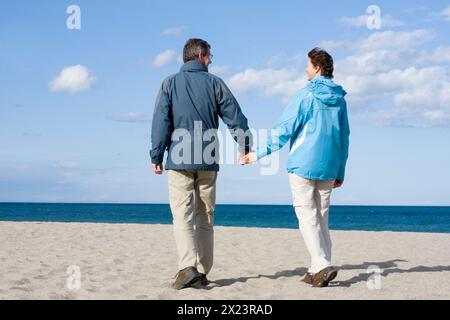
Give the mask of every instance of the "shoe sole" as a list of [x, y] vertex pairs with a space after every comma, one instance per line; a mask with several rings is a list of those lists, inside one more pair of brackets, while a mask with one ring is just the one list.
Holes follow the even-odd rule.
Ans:
[[201, 280], [201, 276], [200, 274], [196, 275], [195, 274], [190, 277], [191, 278], [186, 279], [186, 281], [179, 286], [177, 287], [171, 286], [172, 289], [179, 290], [191, 287], [191, 285], [192, 285], [198, 281], [200, 278]]
[[210, 283], [209, 280], [207, 283], [201, 280], [194, 282], [190, 285], [192, 288], [199, 289], [203, 289], [207, 288]]
[[333, 270], [331, 271], [325, 275], [325, 277], [322, 282], [321, 282], [317, 285], [314, 286], [317, 287], [327, 287], [331, 281], [335, 279], [338, 273], [338, 270]]

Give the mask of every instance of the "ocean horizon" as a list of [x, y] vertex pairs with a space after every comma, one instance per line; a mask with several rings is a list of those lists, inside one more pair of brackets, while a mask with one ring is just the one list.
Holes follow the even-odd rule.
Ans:
[[[1, 202], [0, 207], [0, 221], [33, 222], [70, 222], [93, 223], [122, 223], [145, 224], [172, 224], [172, 219], [169, 204], [98, 203], [63, 203], [17, 202]], [[331, 205], [330, 210], [330, 216], [329, 220], [331, 230], [387, 231], [403, 232], [425, 232], [450, 233], [450, 206], [392, 206], [376, 205]], [[285, 228], [294, 229], [298, 228], [298, 222], [292, 205], [242, 204], [217, 204], [215, 212], [215, 226], [222, 226], [272, 228]]]

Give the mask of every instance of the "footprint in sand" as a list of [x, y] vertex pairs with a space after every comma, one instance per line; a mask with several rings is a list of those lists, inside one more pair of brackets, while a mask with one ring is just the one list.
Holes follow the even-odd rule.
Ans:
[[30, 287], [10, 287], [9, 290], [17, 290], [26, 292], [30, 292], [34, 291], [34, 289]]
[[55, 300], [73, 300], [75, 299], [75, 295], [70, 293], [64, 294], [60, 294], [53, 292], [49, 294], [49, 298]]
[[51, 277], [55, 276], [61, 273], [60, 270], [52, 270], [48, 272], [48, 275]]
[[86, 291], [93, 293], [99, 292], [101, 290], [99, 289], [101, 288], [97, 287], [92, 286], [92, 287], [87, 288]]
[[114, 287], [116, 288], [111, 288], [106, 290], [106, 293], [109, 294], [115, 295], [119, 295], [123, 294], [124, 290], [121, 288]]
[[26, 278], [22, 278], [22, 279], [14, 281], [11, 281], [12, 284], [17, 286], [21, 286], [26, 285], [31, 283], [31, 281], [30, 280]]

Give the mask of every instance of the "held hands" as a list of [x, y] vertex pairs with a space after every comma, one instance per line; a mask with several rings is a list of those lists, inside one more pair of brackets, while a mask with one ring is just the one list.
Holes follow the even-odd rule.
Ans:
[[[255, 152], [251, 152], [244, 155], [245, 154], [239, 154], [237, 159], [240, 165], [256, 163], [255, 162], [257, 161], [257, 157]], [[163, 163], [152, 163], [152, 170], [154, 174], [161, 175], [163, 174], [164, 168]]]
[[238, 160], [241, 165], [248, 164], [252, 164], [256, 162], [258, 160], [255, 152], [250, 152], [244, 155], [240, 154], [239, 158]]
[[[238, 157], [238, 162], [242, 165], [248, 164], [252, 164], [256, 162], [258, 160], [255, 152], [250, 152], [244, 155], [240, 153]], [[164, 167], [162, 163], [152, 163], [152, 169], [154, 173], [161, 176], [164, 170]], [[333, 189], [334, 188], [338, 188], [342, 186], [344, 181], [342, 180], [336, 179], [334, 183]]]

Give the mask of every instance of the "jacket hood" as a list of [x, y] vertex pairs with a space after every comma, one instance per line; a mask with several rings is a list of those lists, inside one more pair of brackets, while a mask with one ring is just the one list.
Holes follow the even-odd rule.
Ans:
[[341, 86], [334, 83], [330, 78], [322, 76], [313, 78], [308, 84], [307, 88], [314, 96], [316, 98], [325, 104], [330, 105], [335, 105], [341, 102], [341, 101], [347, 93]]

